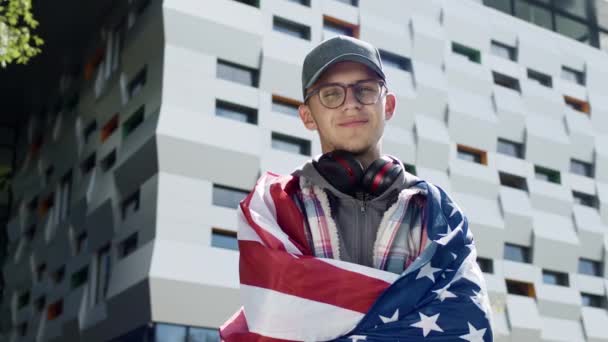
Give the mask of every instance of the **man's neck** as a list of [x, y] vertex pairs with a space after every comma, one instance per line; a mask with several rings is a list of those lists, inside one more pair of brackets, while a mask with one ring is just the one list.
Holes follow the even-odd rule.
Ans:
[[377, 146], [376, 148], [372, 148], [369, 150], [363, 153], [354, 155], [354, 156], [361, 164], [364, 170], [368, 170], [366, 169], [376, 160], [380, 158], [381, 152], [380, 154], [380, 150]]

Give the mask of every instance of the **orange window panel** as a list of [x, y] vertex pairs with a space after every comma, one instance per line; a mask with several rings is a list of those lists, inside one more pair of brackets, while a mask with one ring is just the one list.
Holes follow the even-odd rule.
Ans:
[[45, 200], [40, 203], [39, 210], [39, 214], [40, 216], [44, 216], [54, 204], [54, 193], [51, 193]]
[[536, 298], [535, 288], [533, 284], [521, 281], [506, 279], [507, 293], [512, 294], [530, 297], [532, 298]]
[[60, 300], [50, 305], [49, 306], [47, 310], [47, 320], [52, 320], [58, 317], [62, 314], [63, 308], [63, 300]]
[[357, 38], [359, 38], [359, 25], [353, 24], [349, 22], [333, 17], [325, 15], [323, 17], [324, 24], [326, 24], [334, 27], [341, 28], [350, 32], [352, 37]]
[[114, 131], [116, 131], [117, 128], [119, 123], [118, 120], [118, 113], [117, 113], [104, 125], [100, 133], [101, 133], [101, 142], [104, 142], [108, 137], [112, 135]]
[[103, 48], [98, 48], [95, 52], [94, 54], [89, 61], [85, 64], [84, 69], [84, 80], [88, 80], [92, 79], [94, 73], [97, 68], [102, 61], [105, 52]]
[[590, 114], [590, 104], [586, 101], [581, 100], [570, 96], [565, 95], [564, 98], [566, 104], [578, 111], [588, 114]]
[[459, 144], [457, 146], [457, 150], [460, 151], [477, 155], [479, 159], [480, 164], [487, 165], [488, 165], [487, 156], [487, 152], [483, 150], [468, 146]]
[[290, 105], [297, 107], [301, 105], [302, 103], [303, 102], [293, 99], [278, 95], [273, 95], [272, 97], [272, 101], [274, 102], [278, 102]]

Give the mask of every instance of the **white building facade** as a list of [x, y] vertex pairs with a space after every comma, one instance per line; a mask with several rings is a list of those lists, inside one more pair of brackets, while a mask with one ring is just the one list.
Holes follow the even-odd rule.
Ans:
[[[381, 49], [390, 91], [397, 93], [397, 114], [388, 122], [383, 142], [384, 151], [400, 158], [411, 172], [446, 189], [467, 214], [492, 301], [495, 341], [608, 341], [608, 32], [606, 0], [573, 2], [572, 9], [556, 9], [552, 1], [394, 0], [258, 0], [150, 0], [130, 2], [109, 15], [79, 72], [68, 74], [57, 82], [58, 95], [48, 103], [61, 103], [33, 116], [18, 140], [21, 152], [12, 185], [16, 204], [7, 228], [9, 253], [2, 270], [6, 284], [0, 319], [9, 322], [2, 336], [9, 341], [217, 341], [217, 328], [239, 308], [236, 207], [263, 172], [287, 173], [322, 152], [316, 133], [306, 130], [296, 114], [301, 98], [301, 64], [306, 53], [321, 40], [338, 33], [354, 35]], [[567, 12], [577, 13], [577, 2], [585, 3], [586, 32]]]

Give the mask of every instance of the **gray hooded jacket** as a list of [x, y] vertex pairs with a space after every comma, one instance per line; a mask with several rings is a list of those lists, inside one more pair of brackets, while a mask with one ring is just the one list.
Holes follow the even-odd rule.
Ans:
[[338, 231], [340, 254], [341, 260], [366, 266], [373, 267], [373, 248], [380, 223], [386, 210], [395, 202], [400, 191], [414, 184], [419, 178], [404, 170], [399, 175], [396, 181], [382, 194], [374, 198], [367, 195], [359, 194], [355, 198], [336, 189], [318, 172], [311, 160], [293, 172], [294, 175], [303, 176], [310, 180], [316, 185], [324, 189], [328, 196], [332, 217], [336, 223]]

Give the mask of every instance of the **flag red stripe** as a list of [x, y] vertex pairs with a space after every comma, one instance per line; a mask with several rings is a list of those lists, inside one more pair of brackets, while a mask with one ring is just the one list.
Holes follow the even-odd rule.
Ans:
[[270, 186], [270, 194], [275, 205], [277, 216], [277, 222], [284, 232], [289, 236], [289, 240], [295, 245], [302, 254], [307, 255], [313, 255], [307, 240], [304, 225], [304, 218], [302, 214], [295, 204], [290, 196], [298, 185], [298, 178], [289, 176], [280, 179], [281, 183], [276, 183]]
[[239, 241], [240, 259], [240, 282], [247, 285], [260, 287], [299, 297], [332, 305], [362, 313], [366, 313], [378, 297], [390, 284], [382, 280], [351, 271], [345, 270], [310, 256], [293, 256], [281, 251], [271, 250], [254, 241]]

